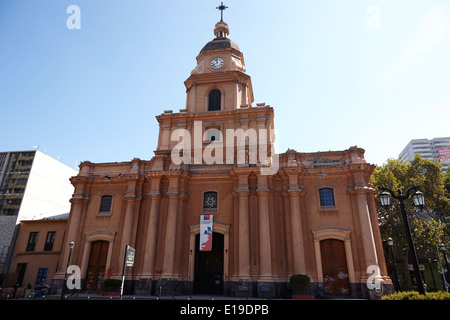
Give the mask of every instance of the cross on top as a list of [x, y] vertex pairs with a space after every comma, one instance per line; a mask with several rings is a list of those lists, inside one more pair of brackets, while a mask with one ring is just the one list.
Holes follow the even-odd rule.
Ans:
[[222, 4], [218, 7], [215, 8], [221, 11], [221, 21], [223, 21], [223, 11], [227, 9], [228, 7], [223, 4], [223, 2], [220, 3]]

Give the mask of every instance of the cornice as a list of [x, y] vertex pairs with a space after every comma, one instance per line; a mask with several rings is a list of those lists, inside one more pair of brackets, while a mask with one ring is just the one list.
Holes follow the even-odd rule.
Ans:
[[210, 84], [222, 82], [233, 82], [237, 81], [243, 84], [247, 84], [251, 79], [251, 77], [245, 73], [241, 71], [235, 70], [236, 71], [213, 72], [194, 74], [190, 75], [188, 79], [184, 83], [188, 91], [192, 86], [197, 85], [195, 86], [206, 84]]

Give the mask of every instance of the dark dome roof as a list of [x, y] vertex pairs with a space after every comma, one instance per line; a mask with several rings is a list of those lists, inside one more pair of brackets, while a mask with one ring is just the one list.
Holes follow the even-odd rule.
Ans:
[[201, 51], [202, 52], [212, 50], [223, 49], [232, 48], [237, 50], [240, 51], [238, 45], [229, 39], [227, 38], [216, 38], [206, 44]]

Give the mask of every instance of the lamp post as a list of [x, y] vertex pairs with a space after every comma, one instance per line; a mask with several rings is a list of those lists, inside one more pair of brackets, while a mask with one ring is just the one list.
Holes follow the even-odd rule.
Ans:
[[67, 264], [65, 271], [65, 273], [63, 285], [60, 299], [63, 300], [64, 300], [64, 296], [67, 280], [67, 271], [70, 264], [70, 262], [72, 251], [74, 247], [75, 244], [72, 240], [69, 245], [69, 254]]
[[[447, 270], [447, 274], [448, 276], [450, 271], [449, 266], [447, 256], [445, 245], [443, 243], [438, 247], [440, 247], [440, 251], [442, 251], [443, 255], [446, 265]], [[447, 281], [445, 277], [445, 273], [443, 273], [444, 275], [444, 283], [445, 281], [447, 292], [448, 290], [448, 286]]]
[[432, 263], [432, 261], [430, 257], [428, 260], [430, 269], [431, 277], [432, 275], [433, 284], [434, 288], [436, 288], [436, 284], [433, 272]]
[[390, 207], [390, 200], [391, 196], [399, 201], [406, 235], [409, 246], [410, 252], [412, 254], [414, 271], [417, 283], [418, 291], [421, 294], [425, 294], [423, 282], [420, 272], [419, 267], [416, 251], [413, 243], [410, 229], [409, 224], [406, 213], [404, 202], [406, 200], [411, 196], [415, 206], [421, 209], [424, 205], [424, 196], [422, 192], [418, 191], [419, 186], [414, 186], [410, 188], [406, 191], [406, 194], [402, 194], [402, 190], [398, 189], [398, 194], [396, 194], [391, 190], [383, 186], [379, 189], [383, 191], [379, 195], [380, 201], [383, 207]]
[[396, 291], [400, 291], [400, 286], [399, 282], [397, 269], [396, 260], [393, 249], [393, 239], [388, 237], [387, 242], [392, 260], [393, 262], [394, 282], [395, 289]]

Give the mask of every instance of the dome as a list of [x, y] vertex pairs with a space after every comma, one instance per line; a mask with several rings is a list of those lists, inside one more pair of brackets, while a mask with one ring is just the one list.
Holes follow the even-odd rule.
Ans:
[[229, 35], [229, 31], [228, 24], [221, 20], [216, 24], [214, 29], [214, 33], [216, 36], [216, 38], [206, 44], [201, 51], [201, 53], [205, 51], [230, 48], [235, 49], [239, 51], [240, 50], [237, 44], [235, 43], [226, 37]]
[[235, 49], [239, 51], [240, 50], [237, 44], [227, 38], [216, 38], [205, 45], [201, 51], [201, 52], [213, 50], [224, 49], [231, 48]]

